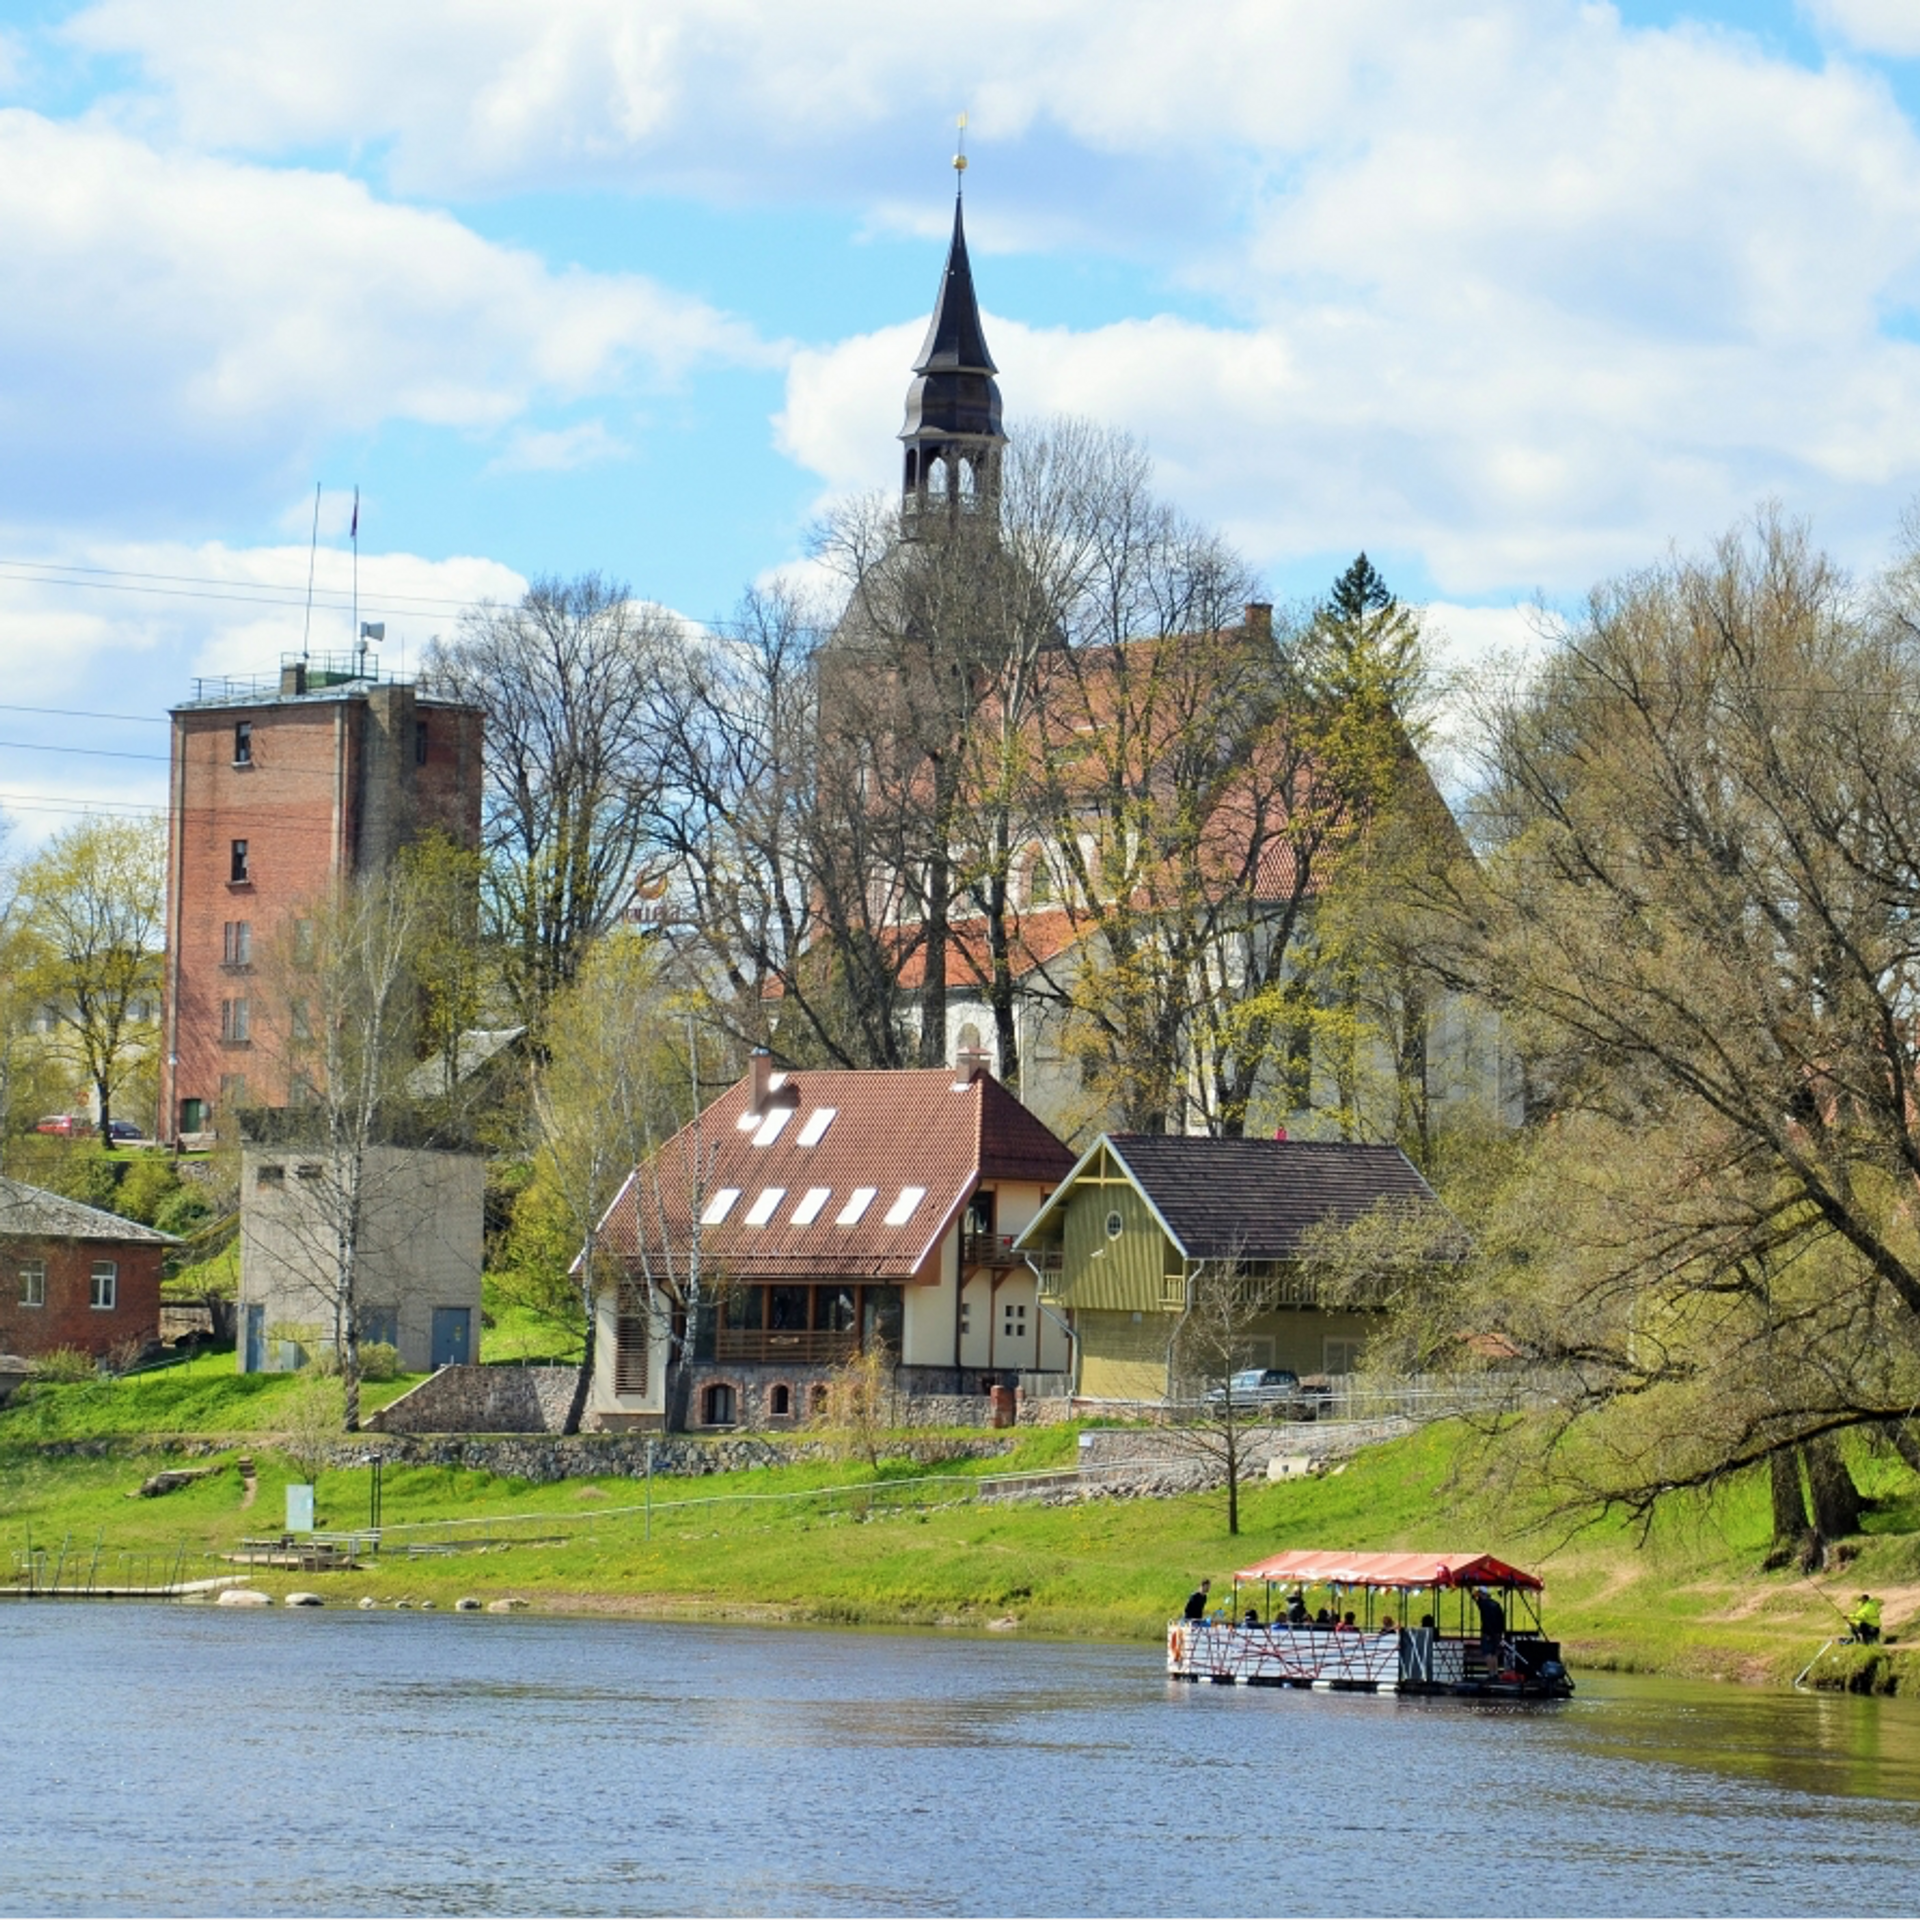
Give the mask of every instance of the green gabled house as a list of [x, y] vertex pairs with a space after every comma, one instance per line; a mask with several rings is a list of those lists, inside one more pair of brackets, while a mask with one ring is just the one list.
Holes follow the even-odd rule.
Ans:
[[1226, 1264], [1261, 1277], [1271, 1309], [1249, 1321], [1237, 1365], [1284, 1367], [1304, 1376], [1352, 1372], [1375, 1316], [1364, 1310], [1323, 1307], [1302, 1255], [1310, 1231], [1326, 1224], [1349, 1225], [1383, 1203], [1440, 1210], [1437, 1196], [1399, 1148], [1355, 1143], [1128, 1134], [1104, 1135], [1089, 1148], [1014, 1244], [1039, 1276], [1042, 1306], [1065, 1319], [1073, 1334], [1074, 1394], [1092, 1402], [1159, 1402], [1175, 1397], [1175, 1343], [1203, 1275]]

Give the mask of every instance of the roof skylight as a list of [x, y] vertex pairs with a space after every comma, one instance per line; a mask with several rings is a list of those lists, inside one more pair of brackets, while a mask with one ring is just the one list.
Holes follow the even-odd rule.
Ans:
[[870, 1187], [861, 1187], [854, 1190], [837, 1217], [836, 1224], [843, 1227], [851, 1227], [859, 1223], [877, 1196], [877, 1189]]
[[785, 1187], [766, 1187], [758, 1194], [743, 1218], [745, 1224], [758, 1227], [767, 1224], [785, 1196]]
[[837, 1109], [832, 1107], [822, 1107], [815, 1110], [808, 1118], [797, 1139], [797, 1144], [802, 1147], [810, 1148], [816, 1145], [824, 1136], [837, 1114]]
[[891, 1226], [905, 1225], [926, 1195], [926, 1188], [918, 1186], [907, 1186], [902, 1189], [900, 1194], [885, 1216], [885, 1224]]
[[816, 1187], [808, 1189], [791, 1216], [791, 1224], [799, 1226], [810, 1225], [816, 1220], [830, 1196], [831, 1189], [826, 1187]]
[[780, 1135], [791, 1118], [794, 1110], [791, 1106], [776, 1106], [767, 1113], [751, 1143], [756, 1149], [771, 1145]]
[[703, 1225], [717, 1225], [725, 1221], [741, 1194], [741, 1189], [733, 1187], [722, 1187], [713, 1194], [700, 1217]]

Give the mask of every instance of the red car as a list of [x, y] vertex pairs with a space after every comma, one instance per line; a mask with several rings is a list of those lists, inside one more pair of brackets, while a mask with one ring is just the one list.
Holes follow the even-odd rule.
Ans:
[[37, 1133], [70, 1137], [76, 1134], [93, 1130], [91, 1122], [74, 1115], [65, 1114], [44, 1117], [36, 1124]]

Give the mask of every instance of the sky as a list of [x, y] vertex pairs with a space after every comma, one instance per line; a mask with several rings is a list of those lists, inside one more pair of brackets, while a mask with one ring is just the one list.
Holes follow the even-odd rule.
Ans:
[[896, 484], [902, 405], [951, 223], [955, 114], [968, 113], [967, 227], [1009, 424], [1070, 412], [1129, 430], [1151, 449], [1163, 493], [1234, 540], [1281, 603], [1316, 595], [1363, 548], [1457, 660], [1519, 645], [1601, 579], [1707, 541], [1774, 499], [1860, 573], [1887, 562], [1920, 485], [1920, 0], [1340, 0], [976, 0], [964, 7], [891, 0], [109, 0], [67, 5], [0, 0], [0, 795], [15, 856], [91, 811], [122, 813], [164, 800], [167, 709], [207, 676], [275, 673], [283, 651], [345, 651], [356, 637], [352, 505], [358, 487], [357, 617], [384, 623], [386, 669], [538, 577], [597, 571], [696, 620], [724, 620], [746, 587], [802, 560], [810, 527], [838, 498]]

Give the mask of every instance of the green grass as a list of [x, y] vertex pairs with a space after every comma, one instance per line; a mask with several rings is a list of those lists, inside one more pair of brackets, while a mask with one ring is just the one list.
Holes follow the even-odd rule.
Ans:
[[[19, 1443], [167, 1434], [214, 1436], [273, 1433], [279, 1411], [298, 1390], [299, 1374], [240, 1374], [231, 1350], [214, 1349], [182, 1364], [117, 1379], [97, 1379], [66, 1386], [34, 1386], [0, 1410], [0, 1452]], [[362, 1382], [362, 1409], [371, 1413], [417, 1383], [418, 1375], [385, 1382]], [[12, 1504], [0, 1495], [0, 1506]]]
[[[1222, 1583], [1235, 1569], [1286, 1547], [1485, 1549], [1547, 1575], [1549, 1621], [1579, 1666], [1785, 1681], [1836, 1628], [1825, 1593], [1842, 1602], [1865, 1586], [1889, 1594], [1889, 1627], [1901, 1631], [1920, 1596], [1893, 1591], [1920, 1580], [1920, 1536], [1900, 1528], [1920, 1499], [1920, 1482], [1896, 1462], [1866, 1457], [1855, 1468], [1878, 1504], [1849, 1566], [1817, 1582], [1757, 1570], [1768, 1540], [1766, 1485], [1751, 1475], [1709, 1500], [1671, 1505], [1645, 1535], [1614, 1521], [1567, 1539], [1525, 1523], [1525, 1499], [1487, 1486], [1475, 1444], [1456, 1428], [1439, 1426], [1359, 1455], [1342, 1472], [1245, 1490], [1240, 1537], [1228, 1536], [1220, 1495], [1047, 1506], [1023, 1503], [920, 1504], [953, 1493], [898, 1484], [928, 1473], [974, 1476], [1068, 1464], [1075, 1452], [1075, 1428], [1022, 1430], [1011, 1456], [936, 1468], [823, 1461], [729, 1475], [657, 1480], [651, 1540], [641, 1513], [642, 1483], [616, 1474], [543, 1485], [448, 1467], [388, 1465], [382, 1489], [389, 1550], [425, 1522], [493, 1543], [487, 1551], [423, 1559], [388, 1550], [357, 1574], [258, 1574], [272, 1592], [319, 1584], [334, 1603], [517, 1596], [549, 1609], [978, 1629], [1011, 1621], [1027, 1632], [1153, 1641], [1201, 1574]], [[237, 1377], [225, 1355], [167, 1377], [119, 1383], [68, 1407], [63, 1437], [116, 1439], [114, 1458], [50, 1458], [20, 1414], [0, 1414], [0, 1548], [104, 1537], [111, 1551], [187, 1550], [192, 1574], [219, 1572], [243, 1535], [277, 1533], [293, 1468], [263, 1438], [288, 1376]], [[159, 1500], [127, 1496], [168, 1458], [162, 1434], [231, 1435], [220, 1473]], [[354, 1467], [322, 1474], [318, 1497], [323, 1523], [344, 1529], [367, 1521], [369, 1473]], [[250, 1450], [260, 1473], [250, 1509], [231, 1460]]]

